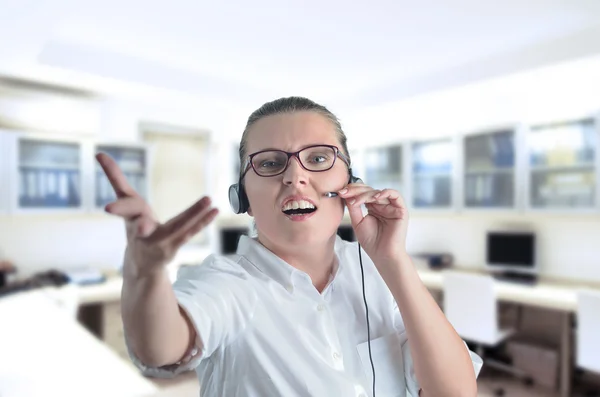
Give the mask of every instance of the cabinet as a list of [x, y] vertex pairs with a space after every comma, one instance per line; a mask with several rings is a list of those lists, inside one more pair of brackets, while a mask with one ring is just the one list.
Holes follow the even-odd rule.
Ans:
[[46, 210], [81, 211], [84, 207], [83, 184], [83, 142], [78, 140], [58, 139], [43, 136], [29, 135], [13, 132], [0, 132], [7, 152], [7, 161], [3, 174], [7, 175], [8, 185], [8, 206], [11, 212], [24, 212]]
[[101, 150], [107, 152], [118, 162], [130, 183], [143, 197], [147, 198], [149, 152], [145, 146], [132, 144], [128, 145], [96, 142], [90, 138], [64, 137], [57, 135], [26, 133], [0, 129], [0, 173], [2, 183], [0, 191], [0, 213], [25, 213], [84, 212], [96, 210], [114, 199], [113, 190], [94, 157], [94, 152]]
[[381, 189], [390, 188], [402, 192], [403, 190], [403, 149], [402, 145], [395, 145], [391, 146], [365, 149], [363, 164], [365, 175], [365, 182], [375, 189]]
[[590, 210], [597, 206], [598, 195], [597, 178], [598, 161], [597, 157], [598, 139], [598, 131], [594, 118], [575, 121], [534, 127], [529, 130], [527, 135], [528, 161], [528, 206], [532, 209], [579, 210]]
[[[110, 144], [95, 144], [95, 153], [101, 152], [105, 153], [112, 157], [116, 162], [125, 176], [128, 182], [139, 195], [146, 199], [148, 198], [148, 176], [147, 172], [148, 154], [146, 148], [138, 146], [133, 146]], [[104, 172], [96, 160], [95, 164], [94, 181], [94, 204], [97, 209], [102, 208], [107, 204], [116, 199], [116, 194]]]
[[483, 134], [479, 134], [465, 137], [463, 141], [464, 188], [463, 192], [464, 200], [463, 204], [465, 208], [514, 208], [516, 204], [515, 174], [516, 158], [515, 130], [501, 130]]
[[412, 143], [411, 147], [412, 195], [412, 203], [415, 208], [434, 209], [450, 209], [453, 205], [453, 185], [455, 166], [456, 142], [452, 139], [439, 139], [436, 140]]
[[5, 134], [0, 133], [0, 215], [8, 213], [9, 208], [10, 186], [9, 163], [8, 156], [9, 158], [8, 144], [8, 140]]

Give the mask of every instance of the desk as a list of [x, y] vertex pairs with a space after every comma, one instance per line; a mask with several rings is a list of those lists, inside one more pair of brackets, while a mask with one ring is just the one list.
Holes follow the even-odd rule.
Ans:
[[[519, 304], [527, 306], [549, 309], [561, 312], [561, 336], [560, 349], [561, 353], [560, 376], [560, 397], [569, 397], [571, 390], [572, 374], [573, 370], [571, 358], [572, 346], [571, 327], [573, 314], [577, 309], [577, 291], [581, 288], [587, 288], [591, 286], [574, 283], [562, 283], [541, 280], [534, 285], [528, 285], [495, 280], [495, 291], [499, 301]], [[420, 267], [418, 271], [424, 285], [431, 290], [443, 290], [443, 271], [435, 271]], [[481, 273], [480, 271], [464, 269], [468, 273]], [[461, 269], [451, 269], [455, 271]]]
[[77, 288], [77, 298], [79, 305], [95, 304], [120, 301], [123, 281], [122, 277], [109, 278], [109, 279], [103, 283], [79, 286]]
[[[577, 308], [577, 292], [582, 286], [576, 284], [568, 285], [562, 285], [555, 283], [541, 281], [533, 285], [518, 284], [505, 281], [496, 281], [495, 284], [497, 297], [501, 301], [567, 312], [575, 312]], [[443, 271], [436, 271], [423, 269], [419, 269], [418, 271], [422, 281], [427, 288], [435, 290], [443, 290]]]
[[[572, 316], [577, 308], [577, 290], [585, 285], [560, 283], [542, 280], [535, 285], [525, 285], [501, 281], [496, 281], [495, 285], [498, 298], [501, 301], [558, 311], [562, 313], [561, 340], [560, 346], [561, 352], [560, 380], [561, 396], [568, 397], [571, 389], [572, 364], [570, 359], [572, 350], [571, 331]], [[117, 277], [101, 284], [78, 287], [78, 297], [80, 305], [105, 303], [119, 301], [122, 287], [122, 278]], [[432, 290], [443, 290], [443, 272], [430, 270], [425, 267], [417, 265], [419, 274], [425, 286]], [[468, 272], [482, 273], [475, 270], [464, 270]]]

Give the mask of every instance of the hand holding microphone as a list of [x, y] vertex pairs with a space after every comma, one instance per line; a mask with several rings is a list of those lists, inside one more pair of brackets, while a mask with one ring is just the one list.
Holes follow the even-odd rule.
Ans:
[[[353, 228], [359, 243], [375, 263], [384, 263], [393, 262], [398, 258], [406, 254], [406, 239], [408, 220], [408, 212], [404, 201], [399, 192], [392, 189], [377, 190], [361, 182], [351, 183], [339, 191], [332, 191], [324, 193], [324, 197], [332, 198], [339, 197], [343, 199], [348, 209]], [[361, 207], [363, 203], [367, 209], [367, 216], [363, 215]]]

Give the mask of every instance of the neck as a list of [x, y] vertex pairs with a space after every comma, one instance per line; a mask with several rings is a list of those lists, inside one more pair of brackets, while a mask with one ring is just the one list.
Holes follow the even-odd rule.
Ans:
[[306, 273], [309, 275], [315, 288], [320, 292], [326, 287], [330, 278], [335, 262], [335, 235], [324, 243], [319, 245], [311, 244], [310, 251], [303, 247], [290, 247], [278, 245], [259, 233], [258, 240], [265, 247], [289, 264], [297, 269]]

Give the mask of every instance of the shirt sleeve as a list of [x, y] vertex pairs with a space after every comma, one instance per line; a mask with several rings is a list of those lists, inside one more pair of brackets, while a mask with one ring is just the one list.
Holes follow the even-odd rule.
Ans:
[[174, 292], [180, 307], [187, 315], [196, 332], [196, 337], [194, 345], [190, 347], [184, 358], [176, 364], [160, 367], [149, 367], [142, 363], [133, 353], [127, 343], [129, 355], [132, 361], [145, 375], [155, 377], [171, 377], [196, 368], [201, 361], [209, 357], [218, 349], [231, 343], [247, 326], [251, 321], [256, 301], [256, 295], [246, 272], [236, 263], [230, 260], [210, 255], [200, 266], [191, 266], [180, 269], [176, 280], [173, 286]]
[[[394, 319], [394, 327], [396, 331], [403, 334], [402, 343], [402, 352], [406, 386], [408, 391], [412, 397], [418, 397], [421, 388], [416, 376], [414, 366], [411, 350], [405, 332], [404, 324], [398, 307], [394, 299], [393, 301]], [[475, 373], [477, 379], [483, 364], [481, 357], [469, 350], [465, 342], [463, 341], [465, 348], [469, 352]]]

